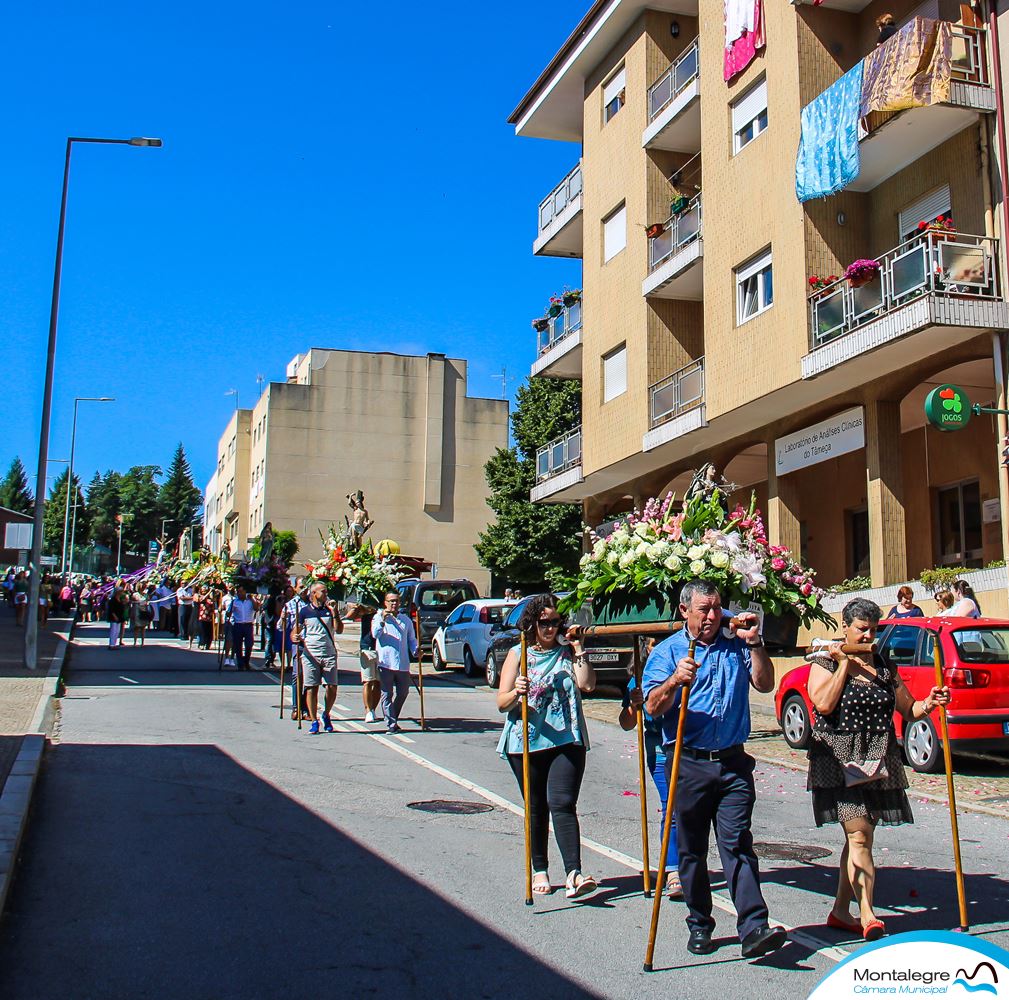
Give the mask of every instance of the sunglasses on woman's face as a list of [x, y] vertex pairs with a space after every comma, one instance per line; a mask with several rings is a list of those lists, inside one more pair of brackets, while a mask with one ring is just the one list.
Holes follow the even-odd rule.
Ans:
[[541, 618], [537, 620], [537, 625], [543, 628], [559, 628], [562, 623], [562, 619], [558, 617], [551, 617], [549, 618]]

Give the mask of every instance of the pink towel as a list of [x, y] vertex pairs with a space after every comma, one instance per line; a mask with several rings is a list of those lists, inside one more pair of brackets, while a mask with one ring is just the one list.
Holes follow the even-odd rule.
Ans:
[[741, 22], [738, 9], [735, 5], [740, 2], [748, 2], [748, 0], [726, 0], [725, 5], [726, 27], [726, 45], [724, 51], [723, 78], [728, 81], [741, 72], [753, 61], [757, 52], [765, 47], [766, 41], [763, 17], [763, 0], [753, 0], [752, 30], [744, 28], [739, 36], [730, 41], [729, 35], [734, 33]]

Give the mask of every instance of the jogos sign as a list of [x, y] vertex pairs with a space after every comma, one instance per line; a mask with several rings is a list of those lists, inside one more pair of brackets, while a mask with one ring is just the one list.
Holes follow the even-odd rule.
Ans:
[[964, 390], [956, 385], [946, 384], [932, 389], [926, 398], [924, 408], [926, 418], [931, 425], [942, 431], [953, 431], [962, 429], [967, 426], [971, 416], [971, 404]]

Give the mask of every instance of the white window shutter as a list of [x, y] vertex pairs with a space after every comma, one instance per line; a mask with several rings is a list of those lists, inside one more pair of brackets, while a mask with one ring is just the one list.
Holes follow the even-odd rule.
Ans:
[[623, 67], [604, 85], [603, 92], [603, 107], [607, 105], [619, 95], [621, 91], [625, 89], [626, 83], [626, 75], [625, 68]]
[[735, 134], [767, 108], [767, 94], [766, 79], [762, 79], [732, 105], [732, 117], [733, 133]]
[[607, 402], [626, 392], [627, 388], [627, 357], [626, 344], [621, 346], [603, 357], [603, 402]]
[[603, 222], [604, 233], [604, 262], [608, 262], [626, 247], [627, 238], [626, 231], [626, 206], [622, 205]]
[[917, 226], [920, 221], [932, 222], [937, 216], [951, 213], [950, 189], [948, 185], [944, 185], [919, 198], [905, 207], [899, 214], [899, 234], [902, 241], [915, 231]]

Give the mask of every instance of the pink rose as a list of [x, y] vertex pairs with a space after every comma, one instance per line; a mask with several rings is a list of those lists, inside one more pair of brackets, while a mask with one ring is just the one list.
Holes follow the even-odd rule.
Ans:
[[772, 560], [771, 565], [772, 569], [777, 572], [781, 572], [786, 568], [787, 564], [785, 560], [779, 557], [777, 557]]
[[812, 592], [813, 587], [811, 583], [807, 581], [808, 582], [803, 583], [800, 591], [803, 596], [809, 596]]

